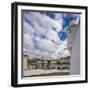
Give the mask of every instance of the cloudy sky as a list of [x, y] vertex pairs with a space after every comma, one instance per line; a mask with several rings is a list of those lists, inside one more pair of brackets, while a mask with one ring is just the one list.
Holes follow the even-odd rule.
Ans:
[[70, 54], [67, 48], [67, 29], [70, 23], [73, 21], [73, 24], [77, 24], [78, 23], [77, 20], [79, 15], [68, 13], [61, 13], [45, 12], [46, 11], [42, 12], [38, 12], [26, 11], [22, 11], [23, 13], [22, 12], [23, 18], [23, 53], [24, 55], [28, 55], [29, 58], [41, 58], [42, 56], [46, 58], [51, 58], [55, 59], [63, 57], [70, 56]]

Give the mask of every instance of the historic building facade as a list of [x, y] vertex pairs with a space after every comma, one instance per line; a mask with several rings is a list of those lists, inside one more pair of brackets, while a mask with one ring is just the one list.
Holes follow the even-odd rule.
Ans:
[[35, 59], [28, 59], [27, 55], [26, 57], [25, 55], [23, 59], [23, 64], [24, 66], [23, 67], [25, 71], [26, 69], [29, 70], [40, 69], [45, 70], [49, 70], [54, 69], [61, 70], [68, 69], [69, 71], [70, 67], [70, 57], [64, 58], [63, 57], [61, 61], [61, 59], [51, 60]]

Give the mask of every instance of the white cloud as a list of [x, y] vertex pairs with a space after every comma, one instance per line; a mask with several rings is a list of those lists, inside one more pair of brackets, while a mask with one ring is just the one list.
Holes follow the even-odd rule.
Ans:
[[[60, 18], [59, 19], [57, 19], [57, 16], [56, 17], [55, 19], [53, 19], [45, 15], [43, 17], [44, 20], [46, 20], [47, 23], [48, 23], [48, 29], [50, 26], [51, 28], [55, 28], [55, 30], [58, 32], [62, 30], [62, 24], [64, 23], [62, 21], [63, 21], [60, 15]], [[56, 14], [57, 15], [57, 14]]]
[[40, 39], [42, 40], [37, 41], [37, 46], [44, 51], [51, 53], [56, 51], [54, 50], [58, 49], [57, 48], [55, 44], [49, 40], [45, 39]]
[[23, 27], [24, 33], [28, 33], [32, 35], [35, 31], [35, 29], [30, 25], [26, 22], [24, 20], [23, 25]]
[[[55, 19], [53, 19], [43, 14], [41, 14], [37, 12], [32, 12], [26, 13], [25, 11], [24, 16], [23, 26], [24, 34], [23, 32], [24, 40], [24, 44], [23, 42], [24, 49], [23, 47], [24, 53], [25, 53], [31, 58], [37, 57], [41, 57], [44, 56], [52, 58], [52, 57], [56, 58], [60, 57], [59, 58], [63, 56], [64, 54], [65, 56], [70, 54], [67, 53], [69, 53], [67, 49], [64, 53], [64, 48], [66, 48], [67, 41], [60, 41], [60, 39], [58, 35], [58, 33], [61, 29], [62, 31], [62, 23], [63, 25], [62, 15], [60, 14], [55, 14]], [[61, 54], [61, 55], [57, 53], [60, 52]]]

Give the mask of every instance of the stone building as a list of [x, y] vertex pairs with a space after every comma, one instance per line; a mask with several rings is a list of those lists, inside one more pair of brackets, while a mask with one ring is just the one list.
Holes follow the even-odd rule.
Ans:
[[25, 55], [23, 59], [23, 63], [24, 65], [23, 66], [24, 70], [34, 70], [38, 69], [45, 70], [58, 69], [56, 70], [70, 69], [69, 66], [70, 68], [70, 57], [64, 58], [61, 60], [62, 59], [50, 60], [36, 59], [28, 59], [27, 55], [26, 57]]
[[27, 65], [28, 66], [27, 62], [28, 58], [27, 55], [24, 55], [23, 58], [23, 62], [22, 60], [23, 64], [23, 68], [22, 66], [23, 70], [27, 70], [28, 69]]

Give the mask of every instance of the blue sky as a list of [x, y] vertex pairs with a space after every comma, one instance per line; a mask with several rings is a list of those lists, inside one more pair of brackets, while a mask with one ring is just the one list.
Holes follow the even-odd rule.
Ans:
[[23, 11], [23, 33], [24, 31], [23, 35], [24, 39], [23, 44], [24, 47], [23, 48], [24, 54], [26, 54], [32, 58], [41, 57], [43, 56], [51, 58], [58, 58], [70, 55], [70, 54], [67, 48], [67, 28], [72, 21], [74, 22], [71, 24], [76, 24], [78, 23], [77, 20], [79, 16], [80, 15], [68, 13], [61, 13], [45, 12], [35, 12], [27, 11]]

